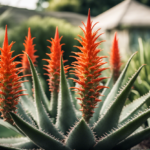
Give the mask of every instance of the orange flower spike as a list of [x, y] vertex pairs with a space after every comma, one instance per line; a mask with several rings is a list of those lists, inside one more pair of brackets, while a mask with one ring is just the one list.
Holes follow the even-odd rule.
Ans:
[[110, 62], [111, 68], [113, 72], [114, 77], [114, 81], [116, 81], [118, 79], [120, 72], [121, 63], [119, 49], [118, 45], [117, 32], [115, 32], [114, 37], [112, 44], [110, 56]]
[[[48, 55], [50, 59], [42, 59], [45, 60], [50, 64], [46, 65], [43, 65], [47, 68], [43, 68], [49, 73], [45, 74], [48, 75], [50, 79], [49, 78], [49, 83], [50, 87], [49, 85], [50, 91], [54, 92], [52, 91], [56, 90], [58, 93], [59, 88], [60, 72], [60, 59], [63, 53], [63, 51], [61, 49], [62, 45], [63, 45], [65, 44], [60, 44], [61, 39], [62, 37], [59, 38], [58, 26], [57, 28], [56, 26], [56, 30], [54, 40], [52, 37], [51, 40], [47, 40], [51, 43], [51, 48], [49, 45], [48, 48], [49, 48], [51, 52], [50, 54], [45, 54]], [[69, 68], [68, 66], [64, 66], [65, 73], [67, 73], [67, 69]], [[64, 62], [66, 62], [65, 60]]]
[[14, 43], [12, 42], [9, 46], [8, 44], [7, 29], [7, 25], [5, 31], [5, 36], [3, 44], [3, 48], [0, 48], [1, 53], [0, 58], [0, 112], [2, 113], [1, 117], [5, 118], [3, 119], [11, 123], [13, 123], [12, 119], [11, 118], [8, 113], [11, 112], [16, 112], [16, 105], [17, 105], [19, 100], [19, 96], [26, 95], [24, 94], [18, 94], [23, 91], [25, 90], [20, 90], [21, 84], [22, 82], [26, 82], [24, 81], [18, 81], [24, 76], [18, 76], [22, 69], [22, 67], [16, 67], [16, 66], [21, 63], [16, 61], [15, 62], [13, 61], [18, 55], [12, 58], [12, 55], [13, 51], [11, 51], [11, 48]]
[[[48, 65], [43, 65], [47, 68], [44, 68], [48, 73], [45, 74], [49, 76], [48, 82], [49, 80], [49, 89], [51, 92], [51, 100], [50, 107], [51, 117], [52, 115], [55, 119], [57, 115], [58, 96], [59, 89], [60, 77], [60, 60], [63, 53], [63, 51], [61, 49], [62, 45], [65, 45], [60, 43], [62, 37], [59, 38], [58, 26], [57, 28], [56, 26], [56, 30], [54, 40], [52, 37], [51, 40], [47, 40], [51, 43], [51, 46], [48, 46], [51, 52], [50, 54], [45, 54], [48, 55], [50, 59], [43, 59], [48, 62]], [[67, 70], [70, 68], [66, 65], [64, 68], [65, 73], [67, 73]], [[65, 61], [62, 62], [66, 62], [66, 59]]]
[[[30, 28], [28, 28], [28, 35], [25, 40], [25, 44], [24, 42], [23, 44], [25, 48], [25, 52], [28, 54], [32, 61], [35, 66], [36, 66], [36, 58], [40, 57], [34, 54], [37, 50], [34, 50], [34, 46], [35, 46], [33, 43], [34, 36], [32, 39], [31, 35]], [[23, 54], [22, 61], [22, 66], [24, 69], [24, 74], [26, 74], [30, 73], [30, 65], [27, 57], [26, 54]]]
[[90, 19], [90, 9], [89, 9], [87, 22], [87, 26], [83, 23], [85, 30], [81, 28], [82, 29], [84, 33], [84, 37], [80, 36], [81, 40], [77, 40], [81, 43], [82, 47], [78, 46], [75, 46], [82, 52], [73, 52], [78, 56], [73, 56], [78, 60], [74, 62], [73, 61], [74, 69], [76, 70], [73, 71], [74, 73], [78, 78], [78, 80], [74, 79], [73, 80], [81, 86], [79, 87], [73, 87], [81, 96], [80, 101], [81, 99], [81, 105], [82, 109], [81, 110], [83, 114], [84, 119], [88, 122], [89, 120], [92, 116], [94, 112], [93, 110], [97, 104], [98, 101], [100, 101], [98, 98], [100, 94], [99, 91], [104, 88], [107, 88], [104, 86], [100, 86], [100, 82], [104, 79], [106, 79], [106, 77], [98, 77], [102, 74], [100, 73], [107, 68], [100, 68], [102, 65], [106, 63], [107, 62], [103, 62], [103, 58], [107, 57], [105, 56], [97, 56], [97, 55], [101, 50], [96, 47], [98, 46], [99, 44], [104, 41], [96, 42], [97, 38], [102, 34], [98, 35], [97, 34], [99, 30], [92, 32], [92, 30], [95, 25], [95, 23], [92, 27], [92, 23]]

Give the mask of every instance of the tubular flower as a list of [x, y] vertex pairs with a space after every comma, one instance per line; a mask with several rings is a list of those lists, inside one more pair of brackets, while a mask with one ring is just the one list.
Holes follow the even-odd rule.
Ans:
[[[33, 43], [33, 39], [35, 38], [31, 38], [31, 35], [30, 28], [28, 28], [28, 35], [25, 40], [25, 44], [24, 42], [23, 44], [25, 48], [25, 52], [28, 54], [32, 61], [35, 66], [37, 65], [35, 65], [36, 61], [36, 58], [40, 57], [36, 55], [33, 54], [38, 50], [34, 50], [34, 46], [35, 46]], [[26, 55], [24, 54], [22, 58], [22, 66], [24, 69], [24, 74], [30, 73], [30, 65]]]
[[114, 81], [116, 81], [119, 76], [120, 72], [121, 63], [120, 59], [120, 55], [118, 45], [117, 32], [115, 32], [113, 41], [111, 49], [110, 58], [111, 69], [112, 69], [114, 77]]
[[[54, 90], [58, 92], [59, 90], [60, 73], [60, 60], [63, 53], [63, 51], [61, 49], [62, 45], [63, 45], [65, 44], [60, 44], [60, 42], [62, 38], [62, 37], [59, 38], [58, 26], [57, 28], [56, 26], [56, 30], [54, 40], [52, 37], [51, 40], [48, 40], [51, 44], [52, 45], [47, 47], [49, 48], [51, 52], [50, 54], [46, 53], [46, 55], [48, 55], [50, 59], [42, 59], [48, 62], [50, 64], [46, 65], [43, 65], [47, 68], [44, 68], [48, 73], [45, 74], [48, 75], [50, 79], [48, 79], [49, 83], [49, 91], [52, 91], [53, 93]], [[67, 69], [69, 69], [69, 68], [67, 65], [64, 67], [65, 73], [67, 73]], [[67, 61], [62, 61], [65, 62]]]
[[96, 47], [102, 43], [104, 41], [96, 42], [97, 38], [102, 34], [98, 35], [97, 34], [99, 30], [92, 32], [92, 30], [95, 25], [95, 23], [92, 27], [92, 23], [90, 19], [90, 10], [89, 8], [87, 23], [87, 25], [83, 24], [85, 28], [85, 31], [82, 27], [81, 29], [82, 29], [84, 33], [84, 37], [80, 36], [81, 40], [77, 40], [81, 43], [82, 47], [78, 46], [75, 46], [82, 52], [73, 52], [78, 56], [72, 56], [74, 57], [78, 60], [74, 62], [73, 61], [74, 69], [76, 69], [72, 72], [79, 78], [77, 79], [73, 79], [74, 81], [75, 82], [81, 86], [77, 87], [71, 87], [74, 88], [76, 92], [77, 90], [81, 97], [76, 99], [79, 99], [81, 102], [81, 104], [80, 104], [82, 108], [81, 110], [83, 114], [84, 119], [88, 122], [90, 118], [93, 115], [95, 106], [98, 104], [96, 103], [102, 101], [99, 99], [98, 98], [100, 95], [99, 91], [104, 88], [106, 88], [105, 86], [101, 86], [100, 83], [103, 79], [106, 79], [106, 77], [98, 77], [102, 74], [100, 73], [107, 68], [100, 68], [102, 65], [106, 63], [107, 62], [103, 62], [103, 58], [107, 57], [105, 56], [99, 56], [97, 55], [101, 50]]
[[22, 82], [26, 82], [24, 81], [18, 81], [24, 76], [18, 76], [19, 73], [22, 72], [22, 67], [16, 67], [16, 66], [21, 63], [13, 60], [19, 55], [12, 57], [13, 50], [12, 52], [11, 49], [11, 48], [14, 43], [12, 42], [9, 46], [8, 43], [7, 30], [7, 26], [6, 26], [4, 42], [3, 43], [3, 48], [0, 48], [1, 53], [0, 58], [0, 112], [2, 113], [1, 117], [5, 118], [3, 119], [11, 123], [13, 123], [9, 115], [10, 110], [12, 112], [16, 112], [16, 105], [17, 105], [19, 100], [19, 96], [26, 95], [24, 94], [19, 94], [24, 90], [20, 90], [21, 84]]

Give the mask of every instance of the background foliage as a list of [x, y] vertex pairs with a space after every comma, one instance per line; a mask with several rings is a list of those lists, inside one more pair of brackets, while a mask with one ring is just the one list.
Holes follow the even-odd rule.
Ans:
[[[67, 11], [74, 12], [82, 14], [87, 15], [87, 12], [90, 7], [91, 9], [91, 15], [94, 16], [98, 15], [103, 12], [118, 4], [124, 0], [104, 0], [106, 1], [102, 0], [62, 0], [64, 1], [60, 0], [49, 0], [49, 4], [48, 10], [59, 11]], [[136, 0], [148, 6], [150, 6], [150, 1], [148, 0]], [[48, 1], [48, 0], [44, 0], [47, 1]]]
[[129, 97], [129, 99], [137, 98], [141, 96], [145, 93], [149, 92], [150, 88], [150, 59], [149, 61], [150, 55], [150, 40], [147, 39], [147, 41], [142, 41], [142, 39], [140, 38], [138, 39], [139, 45], [139, 49], [137, 49], [137, 53], [138, 52], [133, 58], [133, 62], [132, 60], [130, 67], [129, 65], [129, 71], [128, 69], [126, 80], [132, 76], [133, 72], [137, 70], [142, 64], [146, 64], [146, 65], [143, 69], [135, 82], [133, 88], [132, 86], [132, 91]]

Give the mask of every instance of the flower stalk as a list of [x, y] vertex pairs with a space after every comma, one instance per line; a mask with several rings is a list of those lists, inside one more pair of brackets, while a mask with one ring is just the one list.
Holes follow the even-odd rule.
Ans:
[[[51, 52], [50, 54], [46, 53], [47, 57], [48, 55], [50, 59], [42, 59], [48, 62], [48, 65], [43, 65], [46, 67], [44, 68], [47, 72], [49, 72], [44, 74], [49, 76], [48, 82], [49, 80], [49, 91], [51, 91], [51, 100], [50, 107], [51, 115], [52, 117], [56, 117], [57, 113], [58, 94], [59, 90], [60, 76], [60, 63], [61, 57], [63, 53], [63, 51], [61, 49], [62, 45], [64, 45], [65, 44], [60, 44], [60, 42], [62, 38], [62, 35], [59, 39], [59, 36], [58, 27], [56, 27], [55, 35], [54, 40], [52, 37], [51, 40], [47, 40], [51, 43], [51, 46], [48, 46]], [[67, 73], [67, 70], [70, 68], [67, 66], [68, 65], [64, 66], [65, 73]], [[62, 61], [65, 62], [67, 61]]]

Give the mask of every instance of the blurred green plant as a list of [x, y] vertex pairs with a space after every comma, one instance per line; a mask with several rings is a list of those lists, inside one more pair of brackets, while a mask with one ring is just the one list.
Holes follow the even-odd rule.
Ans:
[[0, 27], [4, 29], [4, 28], [6, 24], [10, 27], [13, 27], [15, 23], [14, 22], [11, 18], [12, 16], [10, 12], [11, 12], [11, 8], [6, 10], [0, 15]]
[[57, 0], [50, 0], [48, 9], [50, 10], [59, 11], [65, 11], [78, 12], [80, 8], [80, 1], [76, 0], [62, 0], [64, 1], [60, 0], [55, 1]]
[[[49, 4], [48, 10], [59, 11], [67, 11], [74, 12], [86, 15], [87, 13], [88, 8], [91, 8], [91, 15], [94, 16], [99, 15], [99, 14], [104, 12], [118, 4], [122, 2], [124, 0], [109, 0], [105, 1], [95, 0], [62, 0], [64, 1], [60, 0], [49, 0]], [[139, 1], [141, 3], [146, 4], [144, 5], [150, 6], [150, 1], [148, 0], [136, 0]], [[43, 0], [44, 1], [48, 1], [48, 0]], [[42, 1], [40, 0], [38, 0], [40, 1]]]
[[132, 60], [131, 65], [129, 68], [128, 75], [127, 73], [127, 78], [131, 76], [137, 68], [143, 64], [147, 64], [141, 72], [133, 86], [131, 93], [129, 97], [129, 99], [132, 99], [132, 97], [136, 97], [137, 99], [139, 97], [150, 90], [150, 61], [149, 57], [150, 59], [150, 42], [148, 41], [142, 41], [142, 39], [140, 38], [138, 38], [139, 48], [137, 55], [133, 58], [133, 62]]

